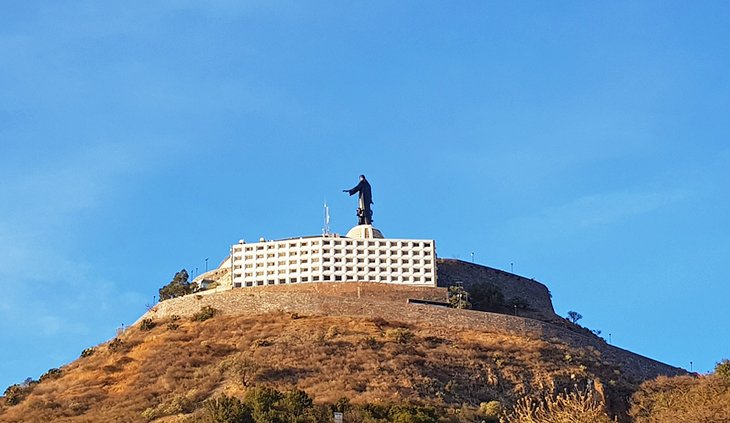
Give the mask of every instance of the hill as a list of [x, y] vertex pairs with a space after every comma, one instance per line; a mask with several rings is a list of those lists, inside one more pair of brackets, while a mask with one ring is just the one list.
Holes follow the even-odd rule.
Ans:
[[282, 390], [303, 389], [319, 403], [332, 403], [345, 396], [354, 403], [415, 403], [457, 409], [495, 400], [509, 408], [522, 396], [542, 397], [569, 389], [590, 387], [612, 412], [621, 415], [628, 409], [628, 398], [643, 381], [661, 374], [676, 375], [684, 371], [609, 345], [564, 321], [562, 325], [520, 316], [407, 303], [406, 298], [446, 300], [446, 288], [420, 288], [358, 283], [263, 287], [233, 290], [212, 295], [189, 295], [159, 303], [119, 337], [86, 351], [83, 357], [18, 392], [16, 405], [2, 404], [0, 422], [31, 421], [87, 422], [96, 421], [183, 421], [201, 411], [204, 401], [225, 394], [239, 396], [252, 386], [269, 386]]

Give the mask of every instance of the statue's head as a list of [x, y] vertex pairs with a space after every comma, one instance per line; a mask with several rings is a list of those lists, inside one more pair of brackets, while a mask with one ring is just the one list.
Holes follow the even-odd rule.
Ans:
[[360, 181], [365, 180], [365, 175], [362, 175], [362, 173], [359, 177], [359, 179], [362, 180]]

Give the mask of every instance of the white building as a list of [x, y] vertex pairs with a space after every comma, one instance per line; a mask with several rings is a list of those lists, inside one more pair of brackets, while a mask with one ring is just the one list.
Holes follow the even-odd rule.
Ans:
[[372, 282], [419, 286], [436, 286], [436, 265], [435, 240], [387, 239], [376, 229], [369, 225], [359, 225], [350, 230], [346, 236], [328, 235], [249, 243], [241, 242], [231, 247], [233, 288], [320, 282]]

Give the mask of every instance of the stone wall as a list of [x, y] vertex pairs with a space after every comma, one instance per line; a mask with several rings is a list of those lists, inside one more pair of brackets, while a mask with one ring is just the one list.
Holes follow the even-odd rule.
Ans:
[[457, 330], [465, 328], [487, 332], [506, 333], [554, 342], [560, 342], [578, 348], [596, 348], [605, 362], [619, 366], [626, 375], [640, 381], [662, 375], [673, 375], [687, 373], [682, 370], [610, 345], [596, 337], [585, 336], [546, 322], [523, 317], [469, 310], [460, 310], [443, 307], [414, 304], [407, 304], [406, 299], [411, 298], [445, 301], [446, 297], [446, 288], [406, 287], [369, 283], [319, 283], [294, 286], [275, 286], [233, 290], [207, 296], [193, 294], [160, 302], [141, 318], [162, 319], [173, 315], [190, 316], [205, 306], [212, 306], [225, 314], [254, 315], [270, 312], [284, 312], [305, 315], [337, 315], [381, 318], [391, 321], [432, 325]]
[[[548, 321], [560, 319], [555, 313], [552, 305], [550, 293], [546, 286], [532, 279], [528, 279], [511, 273], [476, 264], [454, 259], [438, 259], [438, 286], [447, 287], [461, 282], [466, 291], [471, 291], [476, 284], [491, 284], [501, 291], [507, 304], [514, 299], [519, 298], [525, 300], [528, 304], [527, 309], [519, 309], [518, 312], [521, 316]], [[510, 314], [512, 310], [500, 310]]]

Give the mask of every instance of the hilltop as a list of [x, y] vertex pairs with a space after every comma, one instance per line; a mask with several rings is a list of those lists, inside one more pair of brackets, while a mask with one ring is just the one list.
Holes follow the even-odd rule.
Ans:
[[239, 397], [252, 386], [270, 386], [282, 390], [303, 389], [318, 402], [332, 403], [344, 396], [354, 403], [416, 403], [457, 409], [495, 400], [507, 408], [523, 396], [541, 397], [568, 389], [590, 389], [614, 413], [621, 415], [628, 407], [628, 399], [643, 381], [662, 375], [678, 375], [684, 371], [609, 345], [588, 331], [555, 316], [545, 285], [500, 271], [458, 261], [440, 261], [440, 280], [459, 279], [470, 290], [479, 284], [499, 289], [505, 307], [511, 298], [521, 298], [518, 315], [407, 303], [408, 298], [445, 302], [446, 287], [419, 288], [368, 283], [323, 283], [236, 289], [210, 295], [194, 294], [158, 303], [134, 325], [114, 339], [85, 351], [81, 358], [42, 378], [41, 382], [25, 388], [15, 405], [2, 404], [0, 422], [45, 421], [74, 422], [99, 421], [137, 422], [145, 419], [160, 422], [183, 421], [201, 410], [204, 401], [225, 394]]

